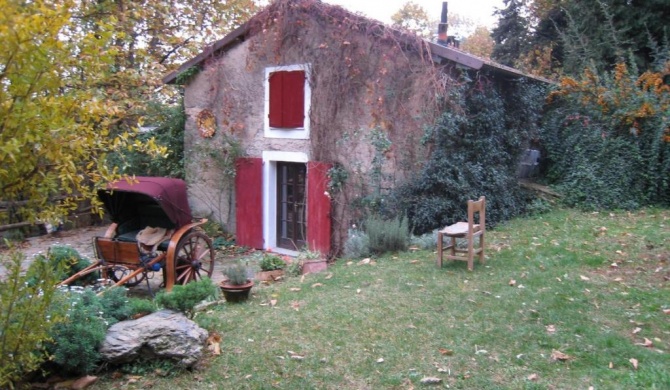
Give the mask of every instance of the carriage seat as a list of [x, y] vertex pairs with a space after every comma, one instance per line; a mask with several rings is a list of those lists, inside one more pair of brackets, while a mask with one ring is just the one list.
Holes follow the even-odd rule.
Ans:
[[[175, 225], [167, 216], [161, 207], [155, 204], [149, 205], [138, 205], [137, 210], [137, 215], [133, 218], [120, 224], [117, 229], [116, 241], [137, 243], [136, 237], [139, 232], [146, 227], [160, 227], [168, 229], [176, 229]], [[170, 240], [167, 239], [160, 243], [157, 249], [161, 251], [167, 251]]]

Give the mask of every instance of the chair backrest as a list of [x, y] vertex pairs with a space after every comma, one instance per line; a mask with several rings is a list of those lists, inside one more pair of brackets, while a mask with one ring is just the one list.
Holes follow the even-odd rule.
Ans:
[[[480, 226], [480, 230], [483, 231], [485, 230], [485, 206], [486, 202], [484, 196], [481, 196], [478, 201], [468, 200], [468, 220], [469, 228], [472, 229], [472, 224], [477, 224]], [[475, 213], [478, 213], [478, 221], [475, 222]]]

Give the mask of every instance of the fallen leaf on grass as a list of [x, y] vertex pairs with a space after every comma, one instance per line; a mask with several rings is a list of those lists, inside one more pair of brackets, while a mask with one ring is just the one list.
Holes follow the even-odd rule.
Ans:
[[301, 288], [293, 287], [289, 289], [292, 293], [293, 292], [301, 291]]
[[300, 301], [292, 301], [290, 304], [292, 308], [296, 310], [297, 311], [299, 311], [299, 309], [302, 304], [302, 302]]
[[382, 358], [380, 358], [376, 360], [376, 363], [383, 363], [384, 361], [384, 359]]
[[634, 358], [630, 358], [632, 359], [629, 359], [629, 361], [633, 366], [633, 368], [637, 370], [638, 368], [638, 360]]
[[329, 273], [324, 279], [328, 280], [332, 278], [334, 276], [333, 273]]
[[635, 343], [635, 345], [643, 346], [649, 348], [650, 348], [653, 346], [653, 342], [649, 339], [648, 338], [644, 338], [644, 342], [642, 343]]
[[270, 306], [272, 307], [276, 306], [277, 302], [277, 300], [275, 299], [271, 300], [270, 301]]
[[440, 348], [439, 351], [442, 355], [448, 356], [452, 356], [454, 354], [453, 350], [452, 350], [445, 348]]
[[417, 264], [421, 261], [417, 260], [412, 260], [411, 259], [410, 264]]
[[609, 368], [612, 369], [614, 368], [613, 362], [609, 362]]
[[510, 286], [515, 286], [516, 284], [516, 280], [512, 279], [508, 282], [509, 287]]
[[632, 334], [636, 334], [640, 332], [642, 329], [640, 327], [636, 327], [632, 332]]
[[662, 309], [663, 313], [668, 314], [670, 314], [670, 309], [663, 309], [663, 311]]
[[568, 355], [562, 352], [557, 350], [553, 350], [551, 355], [551, 359], [553, 360], [564, 361], [571, 359], [572, 358]]
[[420, 380], [420, 381], [421, 384], [426, 385], [439, 384], [443, 381], [442, 380], [441, 378], [433, 377], [425, 377]]
[[321, 283], [315, 283], [310, 287], [314, 288], [323, 286], [323, 284]]
[[370, 264], [371, 260], [370, 258], [365, 258], [363, 259], [356, 264], [358, 265], [363, 265]]
[[527, 377], [527, 380], [532, 381], [537, 381], [539, 379], [539, 375], [535, 373], [531, 374]]
[[580, 279], [584, 281], [588, 281], [591, 279], [585, 276], [581, 275], [580, 275]]
[[555, 325], [548, 325], [547, 327], [546, 325], [546, 330], [548, 333], [552, 333], [552, 334], [556, 332], [556, 328]]

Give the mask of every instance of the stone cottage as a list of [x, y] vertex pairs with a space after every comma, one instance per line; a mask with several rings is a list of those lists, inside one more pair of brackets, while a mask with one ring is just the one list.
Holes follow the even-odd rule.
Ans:
[[361, 217], [361, 209], [375, 202], [382, 202], [384, 194], [416, 173], [431, 151], [421, 141], [425, 128], [433, 123], [448, 96], [450, 88], [464, 72], [473, 75], [481, 73], [500, 78], [527, 77], [516, 70], [475, 57], [446, 44], [446, 19], [440, 29], [441, 43], [432, 43], [343, 9], [314, 0], [280, 0], [271, 4], [240, 27], [164, 78], [164, 82], [184, 84], [184, 102], [187, 118], [185, 133], [186, 178], [189, 186], [189, 199], [195, 214], [212, 218], [236, 234], [238, 244], [292, 254], [304, 247], [332, 256], [339, 252], [347, 236], [347, 229]]

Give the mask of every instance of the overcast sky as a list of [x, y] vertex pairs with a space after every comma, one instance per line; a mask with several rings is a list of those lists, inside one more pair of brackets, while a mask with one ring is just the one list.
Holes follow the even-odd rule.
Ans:
[[[448, 14], [455, 13], [473, 20], [478, 25], [484, 25], [491, 29], [496, 22], [496, 18], [492, 16], [495, 8], [503, 8], [503, 0], [448, 0]], [[389, 24], [391, 15], [398, 11], [404, 3], [410, 0], [321, 0], [327, 3], [339, 5], [349, 10], [359, 12], [367, 16], [381, 21]], [[432, 20], [439, 20], [443, 1], [441, 0], [413, 0], [413, 2], [423, 7], [428, 13]]]

